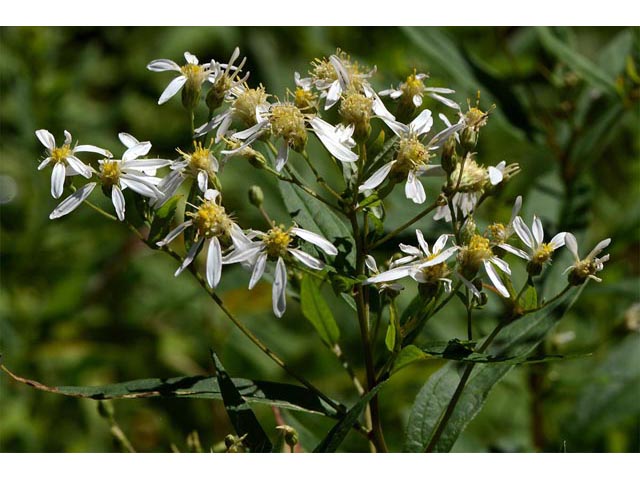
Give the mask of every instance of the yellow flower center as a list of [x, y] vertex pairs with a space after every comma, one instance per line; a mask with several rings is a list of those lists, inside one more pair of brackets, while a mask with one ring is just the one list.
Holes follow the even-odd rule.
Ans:
[[508, 238], [507, 232], [507, 228], [501, 223], [493, 223], [487, 228], [488, 234], [496, 243], [501, 243], [505, 242]]
[[410, 101], [417, 94], [421, 94], [424, 90], [424, 85], [423, 81], [416, 76], [416, 72], [414, 69], [414, 73], [407, 78], [405, 82], [401, 85], [400, 89], [403, 93], [403, 96], [407, 96]]
[[465, 269], [473, 270], [478, 268], [483, 260], [487, 260], [493, 256], [493, 253], [490, 247], [490, 241], [486, 238], [477, 234], [473, 234], [469, 241], [461, 250], [459, 256], [459, 260], [464, 271]]
[[455, 169], [451, 175], [454, 186], [458, 184], [458, 179], [460, 176], [460, 170], [462, 167], [462, 163], [464, 163], [464, 167], [462, 171], [462, 175], [459, 184], [459, 191], [466, 192], [475, 192], [482, 191], [488, 179], [488, 173], [486, 168], [477, 164], [475, 160], [470, 156], [467, 156], [465, 161], [457, 164]]
[[483, 111], [476, 107], [471, 107], [465, 116], [466, 125], [477, 130], [478, 129], [483, 126], [487, 124], [488, 113]]
[[70, 145], [66, 144], [60, 147], [55, 147], [51, 152], [51, 157], [55, 163], [66, 163], [66, 158], [71, 154], [71, 150]]
[[414, 169], [419, 166], [426, 166], [429, 162], [430, 157], [428, 149], [418, 140], [417, 136], [412, 134], [413, 135], [401, 138], [396, 157], [397, 162], [393, 165], [393, 171], [399, 173], [405, 176], [409, 171]]
[[282, 226], [274, 227], [265, 234], [262, 239], [266, 246], [266, 252], [270, 258], [274, 259], [278, 257], [282, 257], [286, 254], [288, 247], [292, 241], [290, 234], [284, 230]]
[[233, 104], [233, 108], [235, 113], [243, 122], [249, 126], [255, 125], [257, 123], [255, 113], [257, 106], [265, 103], [269, 95], [266, 94], [265, 87], [261, 86], [256, 89], [245, 88], [237, 97]]
[[535, 251], [532, 256], [532, 263], [536, 264], [541, 265], [548, 261], [550, 259], [553, 252], [554, 251], [553, 246], [548, 243], [543, 243]]
[[[424, 276], [424, 283], [431, 284], [436, 284], [439, 279], [446, 278], [449, 274], [449, 270], [447, 264], [444, 262], [438, 264], [422, 268], [421, 271]], [[436, 255], [432, 255], [428, 258], [434, 257]]]
[[100, 166], [100, 178], [103, 185], [108, 186], [118, 185], [121, 172], [120, 167], [120, 161], [104, 161]]
[[269, 119], [272, 132], [275, 136], [283, 138], [288, 144], [292, 148], [297, 151], [303, 150], [307, 140], [307, 135], [304, 116], [298, 107], [291, 104], [275, 105], [271, 111]]
[[177, 151], [181, 154], [183, 158], [189, 162], [189, 166], [195, 176], [199, 170], [203, 170], [212, 175], [216, 173], [211, 169], [211, 164], [213, 155], [210, 148], [213, 143], [213, 140], [211, 140], [209, 147], [203, 147], [202, 143], [194, 141], [194, 151], [191, 153], [186, 153], [178, 148]]
[[297, 107], [302, 111], [309, 110], [315, 110], [316, 106], [317, 95], [311, 91], [304, 89], [300, 87], [297, 87], [294, 93], [294, 102]]
[[189, 63], [180, 68], [182, 73], [187, 79], [187, 88], [198, 89], [206, 79], [206, 75], [203, 66]]
[[213, 201], [209, 200], [205, 200], [199, 208], [194, 212], [188, 212], [187, 215], [191, 217], [194, 225], [198, 231], [198, 235], [208, 238], [213, 237], [221, 237], [225, 238], [229, 236], [232, 222], [226, 213], [225, 208]]

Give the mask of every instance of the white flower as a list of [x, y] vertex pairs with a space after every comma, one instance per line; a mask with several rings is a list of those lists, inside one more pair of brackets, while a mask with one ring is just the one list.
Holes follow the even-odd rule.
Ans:
[[512, 275], [509, 266], [506, 262], [495, 255], [492, 250], [488, 239], [478, 234], [474, 234], [467, 243], [460, 248], [458, 259], [462, 276], [468, 279], [472, 279], [477, 273], [481, 266], [484, 269], [491, 282], [500, 294], [509, 299], [510, 294], [497, 273], [494, 267], [497, 267], [508, 275]]
[[426, 95], [451, 108], [460, 110], [459, 105], [453, 101], [440, 94], [451, 94], [456, 92], [448, 88], [432, 87], [425, 87], [423, 80], [428, 78], [428, 74], [422, 73], [416, 73], [415, 72], [396, 88], [392, 88], [378, 92], [380, 96], [388, 96], [394, 100], [402, 97], [406, 97], [417, 108], [421, 106], [423, 102], [423, 96]]
[[35, 132], [37, 137], [47, 150], [47, 157], [37, 166], [40, 171], [53, 161], [53, 167], [51, 179], [51, 193], [54, 198], [59, 198], [62, 194], [64, 187], [64, 183], [66, 176], [70, 176], [78, 174], [86, 178], [91, 178], [94, 170], [76, 157], [76, 153], [83, 152], [91, 152], [100, 154], [106, 157], [112, 157], [111, 153], [107, 150], [91, 145], [77, 145], [71, 148], [72, 136], [68, 131], [64, 130], [65, 140], [62, 146], [58, 147], [56, 145], [54, 136], [48, 131], [44, 129], [40, 129]]
[[275, 226], [265, 233], [254, 231], [249, 232], [249, 236], [234, 239], [235, 251], [223, 259], [224, 263], [246, 263], [253, 269], [249, 285], [251, 290], [264, 274], [267, 260], [276, 261], [274, 281], [272, 291], [273, 310], [275, 315], [280, 318], [286, 310], [286, 293], [287, 275], [285, 261], [293, 258], [311, 269], [320, 270], [324, 268], [324, 262], [297, 248], [292, 248], [291, 244], [296, 236], [314, 245], [330, 256], [337, 255], [338, 251], [335, 246], [323, 237], [315, 233], [296, 227], [285, 230], [281, 227]]
[[548, 243], [544, 243], [544, 234], [542, 224], [539, 217], [534, 215], [531, 230], [518, 215], [513, 221], [512, 226], [520, 240], [528, 247], [529, 251], [527, 252], [505, 243], [498, 244], [499, 247], [519, 257], [538, 265], [542, 265], [548, 261], [555, 250], [565, 245], [565, 232], [561, 232], [555, 235]]
[[[380, 281], [375, 283], [378, 283], [378, 290], [382, 292], [383, 291], [387, 290], [396, 292], [404, 289], [403, 285], [393, 282]], [[381, 275], [375, 260], [370, 254], [365, 257], [365, 265], [370, 273], [375, 276], [371, 278]], [[374, 283], [375, 282], [369, 282], [370, 278], [362, 284]]]
[[238, 76], [245, 64], [247, 59], [244, 56], [239, 65], [235, 66], [233, 65], [240, 55], [240, 50], [236, 46], [227, 64], [220, 63], [214, 60], [211, 61], [209, 68], [209, 75], [207, 79], [219, 91], [215, 92], [221, 96], [227, 96], [233, 87], [238, 87], [244, 84], [250, 75], [248, 71], [245, 76], [238, 78]]
[[609, 261], [610, 255], [607, 254], [598, 259], [597, 256], [602, 250], [609, 246], [611, 242], [610, 237], [598, 243], [590, 253], [584, 259], [580, 259], [578, 252], [577, 242], [573, 234], [567, 232], [565, 236], [565, 242], [567, 247], [572, 254], [575, 260], [574, 265], [568, 267], [563, 273], [569, 272], [569, 282], [573, 285], [579, 285], [585, 282], [587, 278], [600, 282], [602, 280], [595, 275], [602, 270], [605, 262]]
[[[118, 219], [123, 222], [125, 215], [125, 200], [122, 191], [128, 188], [139, 194], [154, 199], [163, 195], [157, 187], [161, 179], [154, 176], [146, 175], [145, 172], [150, 171], [169, 165], [171, 160], [157, 159], [139, 159], [137, 158], [148, 153], [151, 147], [151, 142], [132, 142], [133, 137], [127, 134], [120, 134], [120, 139], [125, 146], [130, 145], [124, 153], [121, 159], [106, 158], [99, 161], [99, 170], [97, 174], [102, 185], [111, 191], [111, 197]], [[60, 203], [50, 215], [50, 219], [60, 218], [76, 209], [88, 196], [99, 182], [91, 182]]]
[[157, 242], [157, 246], [162, 247], [170, 243], [189, 227], [193, 226], [196, 230], [195, 239], [185, 258], [175, 273], [176, 277], [193, 262], [198, 252], [203, 248], [207, 249], [206, 266], [206, 281], [210, 288], [216, 288], [220, 280], [223, 262], [223, 247], [228, 248], [227, 253], [232, 253], [235, 242], [241, 242], [243, 235], [239, 226], [234, 223], [221, 204], [221, 198], [219, 192], [213, 189], [206, 189], [201, 205], [193, 212], [189, 212], [185, 214], [191, 218], [174, 228], [163, 240]]
[[415, 230], [419, 248], [411, 245], [400, 244], [400, 250], [407, 255], [397, 260], [391, 264], [391, 268], [387, 271], [376, 275], [364, 281], [365, 285], [373, 283], [387, 282], [409, 276], [419, 283], [426, 283], [435, 284], [439, 281], [443, 283], [446, 291], [450, 291], [451, 285], [451, 280], [447, 278], [449, 272], [445, 263], [460, 248], [455, 246], [444, 249], [450, 235], [441, 235], [434, 243], [431, 250], [420, 230]]
[[510, 220], [506, 226], [501, 223], [493, 223], [488, 228], [492, 241], [498, 244], [505, 244], [507, 240], [511, 237], [514, 232], [514, 228], [513, 224], [522, 206], [522, 197], [518, 196], [513, 204]]
[[423, 110], [410, 124], [406, 125], [399, 122], [383, 106], [379, 109], [380, 117], [399, 138], [398, 151], [394, 160], [385, 164], [371, 175], [359, 188], [360, 192], [377, 188], [392, 173], [406, 178], [405, 191], [406, 198], [411, 199], [414, 203], [421, 204], [426, 200], [426, 193], [422, 184], [417, 178], [422, 175], [439, 175], [443, 173], [440, 165], [429, 165], [430, 151], [436, 149], [452, 134], [464, 126], [460, 124], [447, 128], [433, 137], [428, 143], [423, 143], [420, 137], [426, 135], [431, 129], [433, 122], [430, 110]]
[[207, 63], [200, 65], [197, 57], [185, 51], [184, 56], [187, 63], [182, 66], [177, 65], [174, 61], [166, 59], [159, 59], [151, 61], [147, 66], [148, 70], [155, 72], [174, 71], [179, 73], [179, 76], [175, 77], [168, 85], [161, 95], [158, 101], [159, 105], [166, 102], [183, 88], [187, 81], [191, 82], [194, 86], [199, 88], [203, 83], [209, 79], [210, 72], [210, 64]]

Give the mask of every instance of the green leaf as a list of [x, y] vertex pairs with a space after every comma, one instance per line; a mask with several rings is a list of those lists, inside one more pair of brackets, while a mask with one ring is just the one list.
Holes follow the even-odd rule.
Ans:
[[572, 70], [581, 76], [584, 80], [600, 90], [604, 93], [611, 94], [616, 93], [614, 80], [596, 65], [559, 39], [554, 35], [549, 27], [536, 27], [539, 38], [547, 51], [569, 66]]
[[[406, 432], [404, 450], [410, 452], [421, 452], [425, 450], [456, 389], [460, 379], [458, 362], [447, 365], [430, 377], [418, 394], [411, 411]], [[495, 356], [509, 356], [516, 357], [530, 354], [550, 330], [563, 316], [581, 293], [583, 286], [577, 292], [566, 299], [545, 307], [535, 314], [518, 319], [503, 329], [496, 337], [487, 354]], [[490, 391], [514, 366], [507, 363], [503, 364], [488, 363], [476, 365], [442, 434], [434, 449], [437, 452], [449, 452], [461, 433], [482, 408]]]
[[[381, 167], [385, 164], [392, 160], [392, 157], [395, 151], [395, 146], [399, 138], [395, 135], [391, 139], [386, 140], [378, 152], [373, 159], [369, 161], [364, 173], [364, 178], [367, 178], [369, 174], [373, 172]], [[381, 130], [381, 135], [384, 136], [383, 132]]]
[[586, 440], [596, 437], [602, 438], [608, 429], [623, 421], [636, 417], [640, 415], [640, 404], [638, 397], [640, 390], [640, 334], [632, 332], [618, 344], [613, 346], [607, 356], [591, 374], [584, 380], [585, 384], [575, 402], [574, 414], [568, 419], [563, 430], [572, 439], [568, 444], [574, 446], [573, 450], [578, 447]]
[[168, 234], [171, 229], [171, 222], [179, 202], [183, 195], [175, 195], [166, 201], [156, 212], [152, 223], [150, 229], [148, 237], [148, 242], [152, 245], [161, 240]]
[[316, 447], [313, 451], [315, 453], [334, 453], [343, 441], [350, 430], [355, 424], [368, 403], [378, 392], [385, 382], [381, 382], [363, 396], [360, 399], [330, 431], [327, 435]]
[[522, 296], [520, 302], [522, 309], [526, 310], [533, 309], [537, 307], [537, 289], [533, 286], [529, 286]]
[[253, 453], [267, 453], [271, 452], [273, 447], [266, 433], [248, 404], [244, 399], [229, 376], [215, 353], [211, 352], [214, 363], [224, 405], [230, 421], [239, 437], [246, 436], [243, 442], [249, 449]]
[[391, 373], [392, 375], [403, 368], [416, 361], [417, 361], [429, 358], [429, 356], [421, 350], [421, 349], [414, 345], [408, 345], [401, 350], [396, 359], [392, 368]]
[[394, 350], [396, 339], [396, 331], [395, 326], [393, 322], [389, 322], [385, 337], [385, 345], [390, 352]]
[[298, 187], [287, 182], [281, 181], [279, 187], [286, 207], [292, 218], [303, 228], [322, 235], [337, 247], [339, 252], [333, 263], [337, 265], [344, 261], [353, 267], [355, 263], [355, 243], [351, 234], [344, 222], [326, 205], [306, 193]]
[[[197, 376], [191, 377], [151, 378], [98, 386], [65, 386], [53, 387], [44, 385], [36, 381], [20, 377], [8, 371], [5, 366], [0, 367], [15, 380], [36, 389], [71, 397], [97, 400], [116, 399], [133, 399], [155, 397], [206, 399], [222, 400], [221, 391], [216, 377]], [[242, 396], [248, 403], [265, 404], [285, 409], [314, 413], [337, 418], [337, 411], [308, 389], [295, 385], [239, 378], [233, 378], [233, 383]]]
[[319, 288], [311, 276], [305, 274], [301, 283], [300, 298], [302, 313], [313, 326], [316, 330], [324, 343], [331, 349], [338, 341], [341, 334], [332, 312], [329, 306], [323, 297]]

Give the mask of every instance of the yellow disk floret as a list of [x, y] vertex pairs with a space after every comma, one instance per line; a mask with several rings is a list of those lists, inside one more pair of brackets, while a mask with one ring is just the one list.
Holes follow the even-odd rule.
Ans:
[[269, 119], [273, 135], [284, 139], [291, 148], [297, 151], [303, 151], [307, 141], [307, 134], [305, 126], [305, 117], [298, 107], [292, 104], [284, 104], [273, 106]]
[[286, 256], [285, 255], [289, 246], [292, 241], [292, 238], [288, 232], [283, 226], [276, 226], [271, 229], [263, 236], [262, 240], [266, 246], [265, 250], [270, 259]]
[[232, 225], [232, 220], [226, 213], [225, 208], [214, 201], [206, 200], [202, 204], [195, 212], [188, 212], [187, 215], [191, 217], [194, 225], [198, 231], [198, 235], [207, 238], [216, 237], [220, 237], [224, 240], [229, 238]]
[[103, 185], [108, 187], [109, 186], [118, 185], [121, 172], [120, 167], [120, 161], [112, 161], [106, 160], [101, 163], [100, 168], [100, 178]]
[[70, 145], [64, 144], [60, 147], [56, 147], [52, 150], [50, 155], [53, 162], [58, 163], [66, 163], [66, 158], [71, 154], [71, 150]]

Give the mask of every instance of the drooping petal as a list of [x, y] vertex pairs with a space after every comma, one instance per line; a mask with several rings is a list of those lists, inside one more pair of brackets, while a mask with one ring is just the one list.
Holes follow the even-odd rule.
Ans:
[[206, 277], [208, 285], [212, 288], [216, 288], [221, 278], [222, 260], [222, 255], [220, 243], [217, 237], [213, 236], [209, 241], [209, 245], [206, 262]]
[[125, 217], [125, 201], [124, 196], [121, 190], [117, 185], [113, 185], [111, 194], [112, 200], [117, 216], [120, 221], [124, 221]]
[[364, 281], [362, 285], [392, 281], [408, 276], [414, 267], [412, 266], [401, 266], [403, 267], [394, 268], [369, 278]]
[[327, 96], [325, 102], [325, 110], [330, 109], [340, 99], [340, 95], [342, 90], [339, 80], [335, 80], [331, 85], [327, 93]]
[[534, 215], [532, 225], [532, 232], [535, 242], [536, 246], [540, 245], [543, 241], [544, 235], [542, 224], [540, 218]]
[[53, 210], [49, 216], [50, 219], [57, 219], [70, 213], [78, 207], [91, 193], [97, 184], [93, 182], [85, 185], [63, 201]]
[[65, 157], [69, 167], [76, 172], [86, 178], [91, 178], [93, 172], [91, 168], [85, 164], [76, 157], [72, 155]]
[[603, 240], [596, 245], [593, 249], [587, 256], [587, 260], [592, 260], [605, 248], [611, 243], [611, 238], [606, 238], [608, 239]]
[[326, 239], [320, 235], [313, 232], [296, 227], [295, 227], [290, 230], [294, 235], [301, 238], [318, 247], [326, 253], [333, 256], [338, 254], [337, 248], [330, 242]]
[[184, 57], [187, 62], [191, 64], [198, 65], [199, 61], [198, 58], [194, 55], [187, 51], [188, 52], [184, 52]]
[[517, 216], [513, 222], [513, 227], [516, 233], [523, 243], [533, 250], [534, 247], [534, 241], [533, 236], [530, 230], [521, 217]]
[[[120, 177], [120, 182], [123, 188], [127, 187], [139, 194], [153, 199], [162, 197], [162, 192], [154, 185], [142, 176], [128, 175]], [[155, 177], [147, 177], [151, 179]]]
[[35, 133], [40, 142], [51, 152], [56, 147], [55, 143], [55, 139], [53, 135], [49, 131], [45, 129], [38, 129]]
[[436, 253], [442, 250], [446, 244], [450, 236], [450, 234], [443, 234], [438, 237], [438, 239], [434, 242], [433, 247], [433, 252]]
[[425, 109], [410, 123], [409, 127], [411, 131], [420, 136], [430, 131], [433, 124], [432, 111]]
[[485, 260], [483, 263], [486, 272], [489, 278], [494, 286], [503, 297], [508, 298], [510, 297], [509, 293], [507, 289], [504, 285], [490, 262]]
[[268, 256], [266, 253], [261, 253], [257, 258], [254, 266], [252, 272], [248, 288], [249, 290], [253, 289], [256, 284], [264, 274], [266, 263]]
[[374, 273], [378, 272], [377, 264], [374, 258], [370, 255], [366, 255], [365, 260], [365, 265], [369, 271]]
[[522, 205], [522, 196], [518, 196], [515, 201], [513, 206], [509, 224], [512, 224], [514, 220], [519, 213], [521, 209]]
[[502, 248], [502, 249], [519, 257], [526, 260], [531, 260], [531, 259], [530, 255], [520, 249], [519, 249], [508, 244], [502, 243], [504, 244], [499, 244], [498, 247]]
[[186, 76], [180, 75], [172, 80], [168, 85], [161, 95], [158, 101], [158, 105], [164, 104], [178, 92], [183, 87], [187, 80]]
[[146, 155], [150, 150], [152, 146], [151, 142], [145, 141], [147, 142], [138, 143], [128, 148], [123, 154], [122, 159], [124, 162], [128, 162], [138, 158], [138, 157]]
[[285, 264], [282, 258], [280, 256], [277, 261], [273, 286], [272, 289], [272, 300], [274, 313], [279, 319], [283, 315], [286, 309], [286, 294], [287, 274]]
[[96, 146], [90, 145], [77, 145], [73, 150], [74, 153], [81, 152], [90, 152], [99, 154], [110, 159], [113, 155], [110, 151]]
[[166, 237], [160, 241], [156, 243], [157, 246], [162, 247], [169, 244], [183, 232], [184, 230], [192, 225], [192, 220], [189, 220], [182, 223], [168, 233]]
[[289, 151], [289, 147], [286, 141], [282, 141], [282, 142], [278, 149], [276, 159], [275, 168], [277, 172], [280, 172], [284, 167], [288, 160]]
[[125, 147], [130, 148], [134, 146], [139, 143], [140, 143], [134, 136], [128, 133], [124, 132], [119, 132], [118, 136], [121, 142]]
[[64, 187], [65, 175], [65, 165], [62, 163], [56, 163], [52, 170], [51, 183], [51, 193], [54, 199], [60, 198], [63, 192]]
[[359, 186], [358, 191], [361, 192], [366, 190], [370, 190], [375, 188], [382, 184], [389, 174], [392, 168], [396, 162], [395, 160], [386, 164], [382, 167], [372, 174], [370, 178], [366, 180], [363, 184]]
[[451, 108], [458, 110], [460, 110], [460, 106], [454, 101], [438, 94], [439, 93], [427, 93], [427, 95], [445, 105]]
[[422, 254], [421, 250], [415, 247], [415, 246], [403, 244], [399, 244], [399, 248], [402, 252], [412, 256], [415, 257], [421, 256]]
[[440, 146], [453, 134], [457, 135], [456, 131], [457, 132], [463, 128], [465, 125], [462, 121], [450, 126], [439, 132], [429, 141], [429, 145], [434, 146]]
[[205, 238], [201, 238], [192, 245], [183, 262], [173, 275], [176, 277], [182, 273], [193, 261], [203, 243], [204, 239]]
[[334, 127], [318, 117], [314, 117], [309, 122], [315, 134], [329, 152], [337, 159], [343, 162], [356, 162], [359, 155], [349, 149], [346, 145], [349, 138], [341, 138]]
[[174, 61], [167, 59], [158, 59], [152, 61], [147, 65], [147, 69], [151, 71], [157, 72], [168, 71], [174, 71], [181, 72], [180, 68]]
[[572, 254], [575, 260], [578, 261], [580, 260], [578, 252], [578, 248], [577, 243], [575, 236], [571, 233], [567, 232], [565, 236], [565, 244], [566, 246]]
[[412, 99], [413, 103], [416, 108], [420, 107], [422, 105], [423, 99], [421, 94], [415, 94]]
[[207, 172], [203, 170], [199, 170], [197, 174], [197, 181], [198, 187], [200, 191], [205, 192], [207, 190], [208, 182], [208, 176]]
[[422, 184], [417, 178], [414, 171], [412, 169], [408, 174], [407, 181], [405, 185], [405, 194], [407, 198], [412, 200], [415, 204], [423, 204], [426, 200], [426, 193]]
[[255, 257], [261, 253], [263, 249], [263, 245], [252, 242], [250, 240], [248, 244], [235, 243], [238, 238], [234, 238], [235, 250], [223, 258], [223, 263], [228, 264], [248, 262], [253, 263]]
[[322, 261], [312, 256], [301, 250], [297, 249], [290, 249], [289, 252], [298, 260], [306, 266], [313, 269], [318, 270], [322, 270], [325, 265]]

